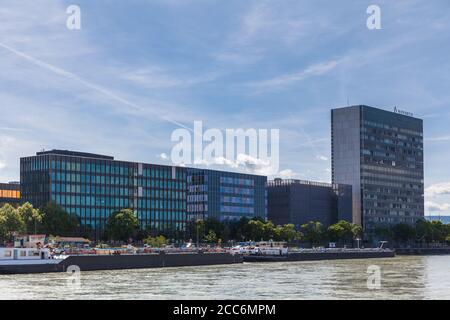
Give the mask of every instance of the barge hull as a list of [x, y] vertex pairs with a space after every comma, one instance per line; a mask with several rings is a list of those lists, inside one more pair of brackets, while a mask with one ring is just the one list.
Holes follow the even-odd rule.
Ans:
[[242, 263], [243, 259], [241, 255], [232, 255], [227, 253], [179, 254], [173, 254], [135, 255], [124, 255], [70, 256], [56, 264], [32, 264], [28, 265], [22, 264], [0, 265], [0, 274], [26, 274], [37, 273], [66, 272], [70, 266], [76, 266], [82, 271], [112, 270], [127, 269], [139, 269], [150, 268], [173, 267], [212, 265], [233, 264]]
[[288, 255], [280, 256], [266, 256], [262, 255], [248, 256], [244, 256], [244, 262], [281, 262], [304, 261], [332, 260], [347, 259], [358, 259], [381, 258], [388, 258], [395, 257], [395, 251], [383, 251], [377, 252], [371, 251], [373, 252], [307, 252], [289, 253]]

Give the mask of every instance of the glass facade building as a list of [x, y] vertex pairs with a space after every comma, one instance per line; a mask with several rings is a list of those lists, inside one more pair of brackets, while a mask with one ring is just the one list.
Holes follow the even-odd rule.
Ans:
[[332, 177], [333, 183], [341, 183], [353, 185], [353, 220], [363, 226], [366, 231], [370, 231], [379, 224], [390, 225], [400, 223], [408, 223], [412, 224], [424, 216], [424, 172], [423, 121], [408, 114], [387, 111], [367, 106], [361, 105], [335, 109], [331, 113], [332, 141]]
[[277, 225], [293, 224], [298, 231], [302, 225], [311, 221], [317, 221], [322, 223], [325, 227], [335, 223], [341, 220], [352, 222], [352, 186], [342, 184], [336, 185], [326, 183], [288, 179], [290, 180], [276, 179], [268, 181], [267, 187], [268, 195], [268, 219]]
[[60, 150], [39, 152], [34, 156], [21, 158], [20, 164], [22, 201], [31, 203], [37, 208], [52, 201], [64, 208], [69, 213], [78, 216], [85, 232], [91, 232], [96, 238], [100, 235], [112, 213], [123, 208], [130, 208], [135, 212], [140, 221], [142, 229], [152, 230], [176, 237], [186, 230], [187, 223], [193, 219], [215, 217], [221, 220], [230, 219], [237, 219], [243, 216], [267, 218], [267, 206], [265, 186], [267, 177], [253, 175], [211, 170], [117, 161], [113, 157], [86, 153]]
[[0, 207], [1, 207], [5, 204], [10, 204], [14, 206], [17, 206], [20, 202], [21, 195], [20, 194], [20, 183], [16, 182], [11, 182], [9, 183], [0, 183]]
[[38, 152], [36, 156], [21, 158], [20, 164], [22, 201], [27, 201], [38, 207], [52, 201], [64, 208], [67, 212], [78, 216], [85, 231], [91, 232], [98, 236], [113, 212], [125, 208], [133, 209], [139, 219], [143, 229], [157, 230], [169, 235], [177, 231], [184, 231], [187, 222], [186, 207], [186, 169], [178, 167], [117, 161], [113, 157], [69, 151], [54, 150], [45, 152]]
[[215, 218], [221, 221], [226, 220], [237, 220], [243, 217], [253, 218], [254, 217], [260, 217], [266, 220], [267, 214], [267, 200], [266, 187], [267, 177], [254, 175], [221, 171], [203, 169], [187, 168], [187, 183], [188, 187], [187, 200], [187, 208], [189, 220]]

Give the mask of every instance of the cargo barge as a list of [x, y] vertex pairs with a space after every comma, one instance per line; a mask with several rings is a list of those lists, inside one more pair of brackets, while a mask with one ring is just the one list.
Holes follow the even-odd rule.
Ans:
[[377, 250], [367, 250], [361, 249], [359, 250], [332, 250], [314, 251], [312, 250], [300, 252], [290, 252], [286, 254], [274, 255], [247, 255], [243, 257], [244, 262], [281, 262], [304, 261], [332, 260], [347, 259], [360, 259], [383, 258], [390, 258], [395, 257], [395, 251], [387, 249]]
[[74, 267], [81, 271], [111, 270], [128, 269], [153, 268], [193, 266], [231, 264], [242, 263], [243, 261], [242, 255], [233, 255], [229, 253], [221, 252], [187, 252], [167, 253], [163, 252], [157, 253], [133, 254], [107, 255], [70, 255], [57, 258], [52, 258], [47, 249], [22, 249], [12, 248], [10, 249], [0, 248], [0, 256], [3, 252], [3, 258], [7, 255], [7, 259], [0, 259], [0, 274], [20, 274], [37, 273], [66, 272], [70, 267]]

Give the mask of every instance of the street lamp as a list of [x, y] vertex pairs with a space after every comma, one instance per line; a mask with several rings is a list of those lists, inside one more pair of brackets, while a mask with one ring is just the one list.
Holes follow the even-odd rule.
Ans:
[[196, 220], [197, 238], [197, 251], [199, 248], [199, 232], [200, 222], [204, 221], [202, 219], [198, 219]]

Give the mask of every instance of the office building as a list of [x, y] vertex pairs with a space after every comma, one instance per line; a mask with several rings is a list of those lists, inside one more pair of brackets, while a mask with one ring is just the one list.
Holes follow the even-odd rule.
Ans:
[[22, 201], [27, 201], [38, 207], [52, 201], [64, 208], [68, 213], [77, 215], [85, 232], [92, 232], [93, 236], [99, 237], [112, 212], [125, 208], [129, 208], [135, 211], [143, 229], [157, 230], [170, 236], [184, 229], [187, 221], [186, 208], [186, 168], [120, 161], [108, 156], [78, 152], [58, 150], [53, 151], [39, 152], [34, 156], [22, 158], [20, 162], [22, 197]]
[[333, 183], [351, 184], [353, 188], [353, 220], [363, 226], [366, 232], [370, 232], [378, 225], [391, 225], [399, 223], [406, 223], [413, 224], [420, 218], [424, 217], [424, 172], [423, 121], [406, 112], [401, 111], [391, 112], [363, 105], [332, 109], [331, 116], [332, 146], [332, 179]]
[[20, 183], [18, 182], [10, 182], [8, 183], [0, 183], [0, 207], [1, 207], [5, 204], [10, 204], [14, 206], [17, 206], [20, 202]]
[[352, 189], [350, 185], [334, 185], [326, 183], [297, 180], [290, 180], [277, 179], [268, 181], [267, 185], [268, 199], [268, 219], [277, 225], [293, 224], [298, 231], [301, 225], [313, 221], [321, 222], [324, 226], [328, 226], [341, 220], [352, 222]]
[[267, 177], [262, 176], [213, 170], [188, 168], [187, 171], [187, 183], [188, 187], [187, 198], [187, 207], [188, 215], [190, 220], [213, 218], [221, 221], [226, 220], [237, 220], [243, 217], [251, 218], [256, 217], [266, 219], [267, 215], [267, 208], [266, 187]]
[[22, 201], [28, 201], [38, 208], [52, 200], [68, 212], [78, 217], [85, 232], [91, 232], [96, 237], [100, 236], [112, 212], [128, 207], [135, 211], [143, 229], [161, 232], [169, 236], [177, 237], [186, 230], [186, 224], [193, 219], [214, 217], [220, 220], [236, 219], [242, 216], [266, 218], [266, 199], [265, 189], [266, 177], [219, 171], [119, 161], [110, 156], [61, 150], [39, 152], [34, 156], [22, 158], [20, 162], [22, 197]]

